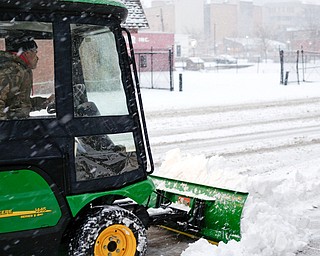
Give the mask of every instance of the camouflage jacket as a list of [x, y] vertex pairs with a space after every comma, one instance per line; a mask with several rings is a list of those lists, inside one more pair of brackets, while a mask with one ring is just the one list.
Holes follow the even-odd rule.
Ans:
[[46, 99], [39, 97], [30, 98], [33, 82], [33, 77], [32, 70], [26, 65], [24, 61], [14, 54], [8, 52], [0, 51], [0, 119], [13, 119], [28, 118], [30, 111], [39, 110], [46, 107], [43, 106]]

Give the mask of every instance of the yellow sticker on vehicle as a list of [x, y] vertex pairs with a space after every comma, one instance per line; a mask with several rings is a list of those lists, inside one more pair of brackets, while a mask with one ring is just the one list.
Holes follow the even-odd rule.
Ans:
[[45, 207], [38, 207], [40, 208], [35, 208], [34, 210], [16, 211], [9, 209], [0, 210], [0, 218], [16, 217], [25, 218], [31, 218], [43, 216], [46, 213], [52, 212], [52, 210], [50, 210]]

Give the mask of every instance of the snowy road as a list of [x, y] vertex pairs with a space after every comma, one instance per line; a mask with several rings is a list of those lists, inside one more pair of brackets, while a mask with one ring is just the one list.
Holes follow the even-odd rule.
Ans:
[[[168, 111], [161, 113], [147, 113], [147, 119], [151, 144], [156, 164], [157, 166], [164, 158], [167, 151], [176, 148], [180, 148], [184, 153], [197, 154], [204, 154], [208, 157], [215, 155], [220, 155], [232, 159], [241, 159], [248, 155], [252, 158], [256, 154], [278, 151], [295, 147], [301, 147], [306, 150], [310, 147], [319, 145], [320, 131], [320, 98], [312, 98], [314, 99], [294, 100], [283, 102], [272, 102], [256, 104], [236, 105], [223, 107], [201, 108], [197, 109]], [[305, 155], [309, 157], [309, 153]], [[245, 164], [248, 164], [246, 159]]]
[[[315, 98], [280, 101], [273, 101], [256, 104], [247, 104], [231, 105], [220, 107], [206, 107], [158, 112], [146, 112], [150, 140], [156, 166], [158, 168], [165, 157], [165, 152], [180, 147], [182, 154], [203, 154], [208, 157], [216, 155], [222, 156], [226, 160], [222, 163], [225, 168], [239, 175], [245, 174], [252, 176], [277, 174], [277, 172], [288, 172], [288, 166], [305, 166], [309, 164], [317, 164], [320, 153], [320, 98]], [[149, 251], [150, 255], [180, 255], [190, 241], [181, 239], [175, 249], [169, 246], [151, 242]], [[315, 239], [313, 243], [303, 252], [298, 255], [318, 255], [313, 252], [319, 253], [319, 239]], [[150, 230], [151, 241], [158, 240], [157, 232]], [[166, 233], [166, 239], [176, 239], [175, 235]], [[313, 220], [310, 214], [310, 219], [318, 225], [317, 220]], [[154, 254], [157, 250], [158, 254]]]
[[189, 243], [195, 242], [197, 240], [181, 235], [180, 235], [164, 229], [156, 227], [149, 228], [147, 233], [148, 237], [148, 249], [147, 256], [180, 256], [182, 251], [186, 249]]

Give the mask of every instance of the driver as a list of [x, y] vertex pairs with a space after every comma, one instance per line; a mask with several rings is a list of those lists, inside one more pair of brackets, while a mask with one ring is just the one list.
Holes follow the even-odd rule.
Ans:
[[39, 59], [37, 53], [38, 46], [32, 37], [23, 37], [21, 38], [8, 38], [7, 51], [0, 51], [0, 120], [28, 118], [31, 111], [45, 109], [50, 102], [54, 101], [54, 95], [52, 95], [48, 98], [38, 97], [30, 97], [33, 84], [33, 74], [32, 70], [36, 68]]

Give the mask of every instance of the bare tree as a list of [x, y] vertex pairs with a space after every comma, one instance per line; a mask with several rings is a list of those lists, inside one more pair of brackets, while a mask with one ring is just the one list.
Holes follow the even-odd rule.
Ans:
[[270, 49], [271, 45], [272, 32], [271, 31], [269, 28], [261, 26], [259, 26], [256, 31], [256, 35], [260, 40], [260, 50], [262, 54], [261, 54], [266, 61], [268, 58], [268, 50]]

